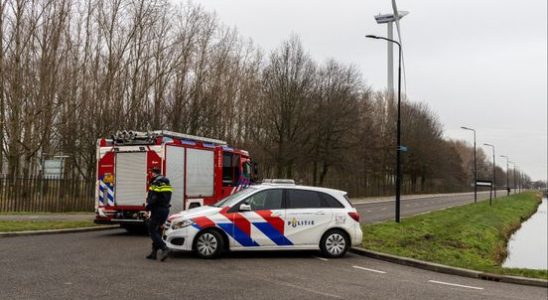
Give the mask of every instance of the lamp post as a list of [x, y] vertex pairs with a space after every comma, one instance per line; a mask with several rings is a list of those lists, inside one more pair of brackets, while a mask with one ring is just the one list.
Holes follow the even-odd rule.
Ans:
[[509, 176], [508, 171], [509, 173], [509, 166], [508, 168], [509, 162], [509, 157], [505, 155], [500, 155], [500, 157], [506, 158], [506, 163], [507, 161], [506, 168], [506, 185], [507, 195], [508, 197], [510, 193], [509, 184]]
[[[492, 189], [494, 192], [494, 197], [496, 200], [496, 169], [495, 152], [495, 147], [494, 145], [485, 143], [484, 145], [492, 148], [493, 156], [493, 182]], [[492, 204], [490, 200], [490, 205]]]
[[397, 138], [396, 145], [397, 143], [396, 156], [396, 201], [395, 216], [395, 220], [398, 224], [400, 221], [400, 197], [401, 175], [401, 162], [400, 153], [402, 149], [401, 146], [401, 116], [400, 112], [401, 100], [401, 60], [402, 56], [401, 49], [401, 44], [397, 41], [373, 35], [366, 35], [366, 38], [379, 39], [385, 40], [389, 42], [397, 44], [399, 48], [399, 54], [398, 77], [398, 91], [397, 114]]
[[513, 185], [514, 194], [518, 193], [517, 192], [516, 187], [516, 166], [515, 162], [511, 161], [508, 163], [512, 164], [513, 168], [513, 182], [512, 187]]
[[468, 130], [473, 131], [474, 135], [474, 203], [477, 203], [477, 170], [476, 151], [476, 132], [474, 129], [462, 126], [461, 128], [465, 130]]

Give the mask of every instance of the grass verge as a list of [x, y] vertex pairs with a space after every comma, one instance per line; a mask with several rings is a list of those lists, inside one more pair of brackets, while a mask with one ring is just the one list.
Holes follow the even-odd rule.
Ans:
[[0, 232], [28, 231], [41, 230], [64, 229], [73, 228], [90, 227], [97, 226], [91, 221], [0, 221]]
[[364, 238], [363, 245], [366, 249], [458, 267], [499, 274], [513, 275], [548, 279], [548, 270], [540, 270], [502, 268], [501, 265], [506, 257], [506, 248], [508, 240], [514, 231], [520, 228], [522, 222], [527, 219], [535, 212], [541, 200], [541, 195], [533, 192], [529, 192], [511, 196], [497, 198], [490, 207], [488, 201], [443, 210], [404, 219], [399, 224], [392, 222], [370, 225], [363, 225]]
[[86, 215], [95, 213], [92, 211], [80, 211], [60, 212], [26, 212], [22, 211], [24, 212], [0, 212], [0, 216], [8, 216], [12, 215], [16, 216], [21, 215], [23, 216], [28, 215], [61, 215], [65, 214], [76, 215]]

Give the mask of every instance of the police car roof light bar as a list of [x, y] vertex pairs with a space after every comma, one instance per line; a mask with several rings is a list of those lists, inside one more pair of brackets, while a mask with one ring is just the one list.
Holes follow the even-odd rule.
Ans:
[[267, 183], [268, 184], [286, 184], [295, 185], [295, 181], [292, 179], [263, 179], [262, 182], [263, 184]]

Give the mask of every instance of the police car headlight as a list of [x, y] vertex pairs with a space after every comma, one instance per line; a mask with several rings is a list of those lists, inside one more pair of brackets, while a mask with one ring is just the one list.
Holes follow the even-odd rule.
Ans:
[[174, 222], [172, 225], [172, 229], [179, 229], [190, 226], [191, 225], [195, 223], [191, 220], [181, 220], [183, 221]]

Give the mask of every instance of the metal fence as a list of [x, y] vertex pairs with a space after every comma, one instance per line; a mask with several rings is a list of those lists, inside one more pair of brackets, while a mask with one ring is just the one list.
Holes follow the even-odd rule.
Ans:
[[78, 179], [51, 179], [38, 177], [26, 178], [10, 178], [0, 177], [0, 212], [57, 212], [80, 211], [93, 211], [94, 207], [94, 196], [95, 182], [86, 181]]

